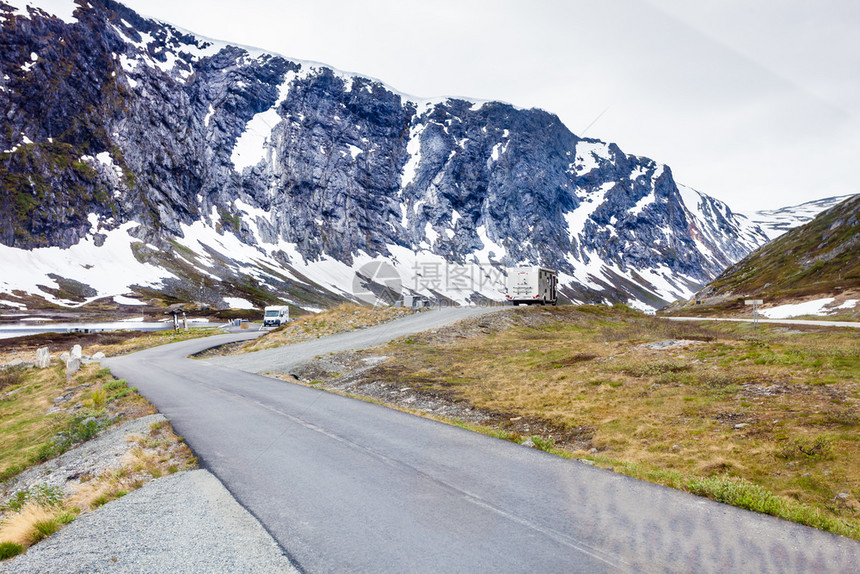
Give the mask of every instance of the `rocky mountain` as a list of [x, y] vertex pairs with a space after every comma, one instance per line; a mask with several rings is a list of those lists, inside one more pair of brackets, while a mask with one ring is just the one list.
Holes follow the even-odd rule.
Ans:
[[770, 239], [775, 239], [787, 231], [800, 226], [810, 221], [820, 213], [848, 199], [852, 195], [846, 195], [826, 198], [803, 203], [795, 206], [789, 206], [771, 210], [761, 210], [746, 216], [754, 223], [758, 225], [767, 234]]
[[860, 259], [857, 255], [860, 248], [860, 195], [854, 195], [820, 214], [808, 223], [790, 230], [727, 269], [685, 305], [675, 305], [673, 310], [683, 312], [694, 306], [697, 311], [727, 311], [744, 309], [743, 300], [747, 298], [763, 299], [767, 307], [783, 304], [787, 307], [803, 309], [798, 303], [815, 303], [806, 307], [824, 315], [831, 310], [851, 310], [860, 302]]
[[205, 302], [212, 305], [257, 306], [278, 300], [309, 309], [371, 293], [411, 291], [461, 302], [501, 298], [505, 265], [539, 264], [559, 269], [563, 293], [569, 300], [622, 302], [653, 308], [691, 293], [767, 240], [763, 230], [719, 201], [676, 183], [668, 166], [623, 152], [617, 145], [574, 135], [552, 113], [497, 102], [411, 98], [373, 79], [252, 49], [206, 39], [138, 14], [111, 0], [53, 0], [45, 11], [27, 0], [1, 0], [0, 104], [6, 112], [0, 121], [0, 261], [16, 272], [0, 276], [0, 304], [17, 307], [39, 304], [84, 305], [112, 298], [119, 305], [144, 300]]

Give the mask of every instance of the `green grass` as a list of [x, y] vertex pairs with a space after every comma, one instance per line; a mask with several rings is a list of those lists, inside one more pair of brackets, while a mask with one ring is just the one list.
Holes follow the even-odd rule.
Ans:
[[8, 542], [0, 542], [0, 560], [5, 560], [13, 557], [23, 553], [25, 549], [22, 545], [14, 543]]
[[60, 526], [56, 519], [50, 519], [48, 520], [39, 521], [34, 524], [35, 532], [34, 541], [37, 541], [46, 538], [50, 536], [59, 530]]

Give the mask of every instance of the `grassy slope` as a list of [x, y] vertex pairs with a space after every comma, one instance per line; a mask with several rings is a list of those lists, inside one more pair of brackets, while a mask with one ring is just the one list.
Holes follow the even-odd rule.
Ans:
[[860, 287], [860, 216], [860, 195], [857, 195], [821, 214], [807, 224], [788, 232], [755, 252], [729, 269], [712, 282], [706, 291], [709, 296], [730, 295], [754, 295], [775, 299], [791, 296], [796, 297], [831, 293], [835, 290]]
[[[534, 309], [512, 311], [513, 325], [490, 333], [440, 339], [437, 335], [423, 334], [394, 342], [383, 351], [390, 359], [366, 375], [367, 380], [384, 380], [467, 403], [498, 414], [493, 431], [518, 442], [535, 432], [535, 421], [544, 421], [554, 436], [539, 437], [542, 445], [566, 448], [573, 456], [588, 459], [627, 474], [860, 539], [860, 439], [860, 346], [855, 333], [831, 328], [801, 332], [739, 324], [699, 325], [670, 323], [627, 310], [598, 307], [563, 307], [549, 311]], [[639, 345], [670, 338], [699, 340], [685, 348], [655, 351]]]
[[[197, 466], [190, 451], [166, 424], [152, 426], [148, 436], [140, 437], [129, 461], [120, 470], [84, 479], [75, 494], [64, 497], [60, 489], [47, 487], [16, 492], [14, 477], [24, 469], [59, 455], [76, 444], [93, 436], [108, 424], [118, 424], [156, 412], [153, 407], [123, 381], [114, 380], [109, 370], [95, 364], [85, 365], [71, 378], [66, 377], [64, 367], [56, 363], [45, 369], [9, 369], [0, 371], [0, 496], [4, 499], [13, 495], [0, 510], [0, 556], [8, 557], [48, 536], [81, 513], [95, 508], [163, 474]], [[174, 334], [156, 333], [107, 345], [85, 346], [84, 353], [92, 353], [99, 348], [120, 353], [169, 341]], [[63, 410], [48, 415], [48, 410], [55, 405], [54, 398], [68, 396], [67, 402], [58, 403]], [[43, 339], [37, 337], [33, 344], [39, 347]], [[196, 335], [180, 333], [179, 339]], [[18, 347], [26, 353], [26, 343]]]

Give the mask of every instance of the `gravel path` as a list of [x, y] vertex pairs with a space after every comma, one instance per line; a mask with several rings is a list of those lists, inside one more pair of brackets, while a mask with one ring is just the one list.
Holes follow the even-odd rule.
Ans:
[[57, 534], [29, 549], [27, 553], [0, 564], [0, 574], [63, 572], [69, 574], [158, 573], [183, 574], [225, 572], [241, 572], [245, 574], [297, 573], [282, 550], [255, 518], [238, 504], [217, 478], [205, 470], [183, 472], [150, 482], [133, 492], [77, 519]]

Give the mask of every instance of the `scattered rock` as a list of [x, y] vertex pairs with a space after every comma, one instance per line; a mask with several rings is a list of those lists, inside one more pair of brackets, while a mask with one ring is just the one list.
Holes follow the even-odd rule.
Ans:
[[849, 493], [845, 492], [840, 492], [842, 493], [838, 493], [835, 498], [841, 500], [846, 500], [850, 497]]
[[50, 351], [49, 347], [39, 348], [36, 352], [36, 361], [35, 363], [36, 367], [41, 369], [49, 367], [51, 359]]
[[13, 359], [7, 363], [7, 367], [18, 367], [23, 366], [24, 362], [23, 360], [19, 358], [14, 358], [16, 359]]
[[596, 464], [595, 462], [587, 459], [581, 458], [578, 459], [578, 461], [588, 465], [592, 465], [592, 466]]
[[640, 348], [646, 348], [652, 350], [664, 350], [682, 348], [692, 345], [697, 345], [702, 343], [701, 341], [687, 340], [677, 340], [672, 339], [639, 345]]
[[526, 440], [521, 443], [519, 443], [523, 446], [532, 448], [536, 447], [534, 442], [531, 438], [527, 438]]
[[675, 451], [677, 451], [681, 449], [681, 446], [676, 444], [672, 446], [670, 450]]
[[92, 355], [92, 360], [99, 361], [105, 358], [106, 356], [103, 352], [99, 351]]
[[65, 392], [64, 394], [54, 399], [53, 402], [56, 404], [60, 404], [68, 401], [73, 397], [75, 393], [73, 392]]
[[71, 376], [79, 370], [81, 366], [81, 358], [77, 357], [70, 357], [66, 364], [66, 373], [67, 377]]
[[741, 423], [734, 425], [733, 429], [742, 429], [750, 425], [748, 424], [750, 423]]
[[81, 345], [77, 344], [75, 344], [72, 348], [70, 354], [70, 358], [74, 358], [81, 359], [82, 357], [82, 349]]
[[60, 354], [60, 359], [63, 363], [67, 363], [70, 357], [70, 355], [68, 352], [64, 352]]
[[362, 358], [362, 362], [368, 366], [375, 366], [385, 361], [389, 356], [371, 356], [373, 357]]

